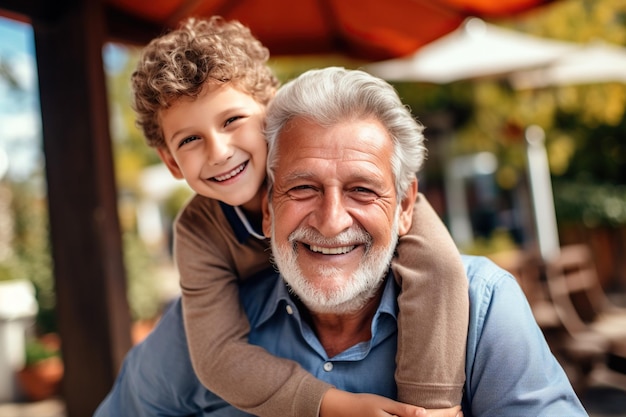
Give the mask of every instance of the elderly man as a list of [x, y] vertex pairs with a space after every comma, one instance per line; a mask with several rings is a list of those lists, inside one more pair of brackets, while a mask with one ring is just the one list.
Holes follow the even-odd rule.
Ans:
[[[417, 125], [390, 85], [361, 71], [330, 68], [307, 72], [281, 89], [268, 111], [268, 199], [263, 224], [264, 232], [271, 237], [272, 249], [280, 274], [270, 271], [242, 286], [240, 293], [251, 325], [250, 342], [263, 347], [273, 354], [295, 360], [315, 376], [347, 391], [377, 394], [394, 398], [396, 390], [394, 376], [397, 341], [397, 287], [388, 269], [398, 238], [408, 230], [417, 191], [415, 165], [421, 156], [415, 133]], [[470, 314], [466, 361], [466, 382], [462, 407], [465, 416], [586, 416], [564, 373], [548, 347], [514, 278], [484, 258], [462, 257], [469, 280]], [[148, 339], [130, 352], [114, 388], [100, 408], [97, 416], [186, 415], [231, 416], [243, 414], [203, 388], [193, 373], [188, 356], [179, 303], [174, 304]]]

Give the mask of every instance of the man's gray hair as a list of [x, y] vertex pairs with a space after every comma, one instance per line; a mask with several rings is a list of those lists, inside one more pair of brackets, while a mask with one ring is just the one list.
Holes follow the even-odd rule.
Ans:
[[403, 104], [394, 88], [385, 81], [359, 70], [347, 70], [336, 66], [323, 69], [310, 70], [284, 85], [271, 102], [268, 109], [265, 132], [268, 143], [268, 186], [271, 191], [273, 184], [278, 152], [278, 138], [290, 120], [302, 117], [322, 126], [332, 126], [339, 123], [371, 117], [376, 118], [385, 127], [394, 143], [394, 152], [391, 160], [392, 170], [395, 176], [396, 190], [399, 200], [404, 197], [407, 190], [423, 163], [426, 151], [424, 145], [423, 127], [413, 116], [408, 108]]

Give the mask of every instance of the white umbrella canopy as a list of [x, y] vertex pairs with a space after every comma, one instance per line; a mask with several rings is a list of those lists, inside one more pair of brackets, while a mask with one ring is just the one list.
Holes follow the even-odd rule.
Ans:
[[[545, 69], [555, 62], [578, 51], [582, 46], [576, 43], [546, 39], [502, 28], [487, 23], [477, 18], [471, 18], [455, 31], [427, 45], [410, 57], [385, 61], [367, 65], [364, 69], [372, 74], [391, 81], [416, 81], [443, 84], [463, 80], [468, 80], [489, 77], [509, 77], [513, 74], [540, 68]], [[549, 171], [543, 140], [531, 142], [531, 137], [538, 136], [538, 127], [528, 129], [526, 135], [529, 140], [528, 154], [529, 174], [531, 178], [531, 190], [533, 195], [535, 223], [538, 227], [537, 243], [541, 250], [541, 255], [546, 257], [558, 250], [559, 245]], [[463, 220], [463, 215], [454, 217], [453, 212], [451, 222]], [[460, 239], [453, 233], [455, 240]]]
[[544, 67], [530, 70], [517, 72], [510, 75], [511, 84], [517, 89], [526, 89], [565, 85], [608, 82], [626, 82], [626, 48], [599, 41], [591, 43], [573, 51]]
[[456, 30], [422, 48], [415, 54], [409, 57], [384, 61], [366, 65], [363, 69], [374, 75], [390, 81], [417, 81], [443, 84], [461, 80], [508, 74], [512, 72], [543, 66], [580, 47], [574, 43], [541, 38], [502, 28], [489, 24], [478, 18], [470, 18]]

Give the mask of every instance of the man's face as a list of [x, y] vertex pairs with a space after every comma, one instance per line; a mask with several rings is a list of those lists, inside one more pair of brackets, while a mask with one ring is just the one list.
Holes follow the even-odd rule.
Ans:
[[390, 162], [393, 151], [392, 141], [383, 126], [374, 118], [344, 121], [331, 127], [323, 127], [304, 119], [300, 118], [291, 121], [281, 134], [271, 206], [273, 217], [270, 222], [267, 214], [264, 223], [265, 233], [271, 236], [274, 257], [284, 278], [310, 310], [321, 312], [343, 313], [357, 310], [373, 296], [386, 272], [397, 241], [398, 232], [405, 233], [410, 223], [398, 220], [407, 209], [412, 210], [412, 203], [398, 206], [395, 184]]

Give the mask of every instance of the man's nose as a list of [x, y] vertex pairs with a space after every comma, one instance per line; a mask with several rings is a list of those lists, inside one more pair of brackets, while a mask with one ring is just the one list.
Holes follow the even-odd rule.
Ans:
[[227, 135], [213, 134], [206, 140], [205, 150], [207, 157], [207, 162], [212, 165], [223, 165], [233, 154], [233, 149], [230, 145], [230, 141]]
[[333, 237], [350, 228], [353, 223], [353, 219], [346, 207], [343, 194], [337, 190], [330, 192], [324, 192], [321, 197], [319, 205], [314, 216], [312, 216], [314, 224], [312, 226], [316, 228], [321, 234], [327, 237]]

